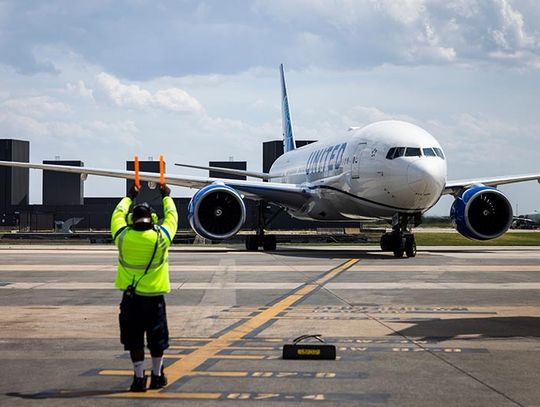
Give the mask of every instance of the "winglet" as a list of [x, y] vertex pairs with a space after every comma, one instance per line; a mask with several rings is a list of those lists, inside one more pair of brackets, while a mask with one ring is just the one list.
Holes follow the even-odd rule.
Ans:
[[282, 105], [282, 123], [283, 141], [284, 153], [295, 149], [296, 147], [295, 141], [292, 128], [289, 106], [283, 66], [281, 63], [280, 68], [281, 87]]

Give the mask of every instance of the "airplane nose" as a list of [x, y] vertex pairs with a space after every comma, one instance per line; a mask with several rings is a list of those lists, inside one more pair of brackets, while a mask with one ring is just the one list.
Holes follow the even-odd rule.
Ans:
[[444, 186], [444, 181], [442, 176], [440, 176], [440, 172], [435, 160], [419, 159], [409, 164], [407, 173], [407, 177], [409, 186], [415, 193], [422, 194], [436, 194], [440, 192]]

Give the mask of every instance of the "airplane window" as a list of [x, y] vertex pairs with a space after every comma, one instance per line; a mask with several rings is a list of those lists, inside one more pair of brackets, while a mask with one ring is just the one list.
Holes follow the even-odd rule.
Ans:
[[392, 149], [391, 147], [386, 156], [387, 159], [392, 159], [394, 158], [394, 154], [396, 149], [394, 146]]
[[405, 151], [405, 147], [396, 147], [396, 152], [395, 150], [394, 158], [400, 157], [404, 155]]
[[424, 156], [432, 157], [436, 157], [437, 156], [435, 152], [432, 148], [423, 148], [423, 152]]
[[443, 153], [441, 149], [436, 147], [434, 148], [433, 148], [437, 156], [443, 159], [444, 160], [445, 158]]
[[409, 157], [414, 156], [421, 156], [421, 150], [422, 149], [418, 148], [407, 147], [405, 154], [405, 156]]

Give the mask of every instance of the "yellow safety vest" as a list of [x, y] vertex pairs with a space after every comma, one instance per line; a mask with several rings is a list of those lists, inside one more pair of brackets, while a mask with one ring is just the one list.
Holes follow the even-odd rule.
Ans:
[[[128, 226], [126, 220], [132, 201], [130, 197], [125, 197], [119, 203], [112, 214], [111, 223], [111, 231], [115, 244], [118, 248], [118, 267], [114, 286], [124, 291], [130, 284], [134, 284], [138, 281], [136, 288], [136, 292], [141, 295], [158, 295], [168, 293], [170, 289], [168, 258], [168, 250], [178, 228], [178, 214], [173, 200], [170, 196], [163, 199], [164, 215], [163, 223], [145, 231], [137, 231]], [[144, 272], [149, 263], [157, 241], [156, 252], [145, 276]]]

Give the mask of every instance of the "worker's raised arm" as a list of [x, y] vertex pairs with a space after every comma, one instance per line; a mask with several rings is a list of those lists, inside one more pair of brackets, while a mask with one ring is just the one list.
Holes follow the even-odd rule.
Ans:
[[163, 199], [164, 218], [161, 226], [168, 238], [170, 244], [175, 236], [178, 226], [178, 215], [176, 207], [173, 199], [169, 196], [171, 191], [166, 185], [161, 185], [160, 189]]
[[132, 187], [128, 193], [128, 195], [119, 202], [115, 208], [112, 215], [111, 219], [111, 223], [110, 227], [112, 236], [116, 244], [116, 238], [119, 231], [127, 226], [127, 222], [126, 218], [133, 200], [138, 194], [138, 188]]

